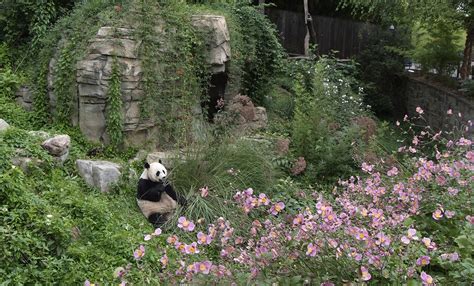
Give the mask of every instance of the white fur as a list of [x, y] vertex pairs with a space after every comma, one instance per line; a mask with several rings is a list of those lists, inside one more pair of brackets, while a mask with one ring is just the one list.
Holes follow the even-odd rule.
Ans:
[[[151, 162], [150, 167], [145, 169], [140, 177], [141, 179], [145, 179], [150, 180], [156, 182], [163, 181], [165, 180], [167, 175], [168, 175], [167, 170], [163, 164], [156, 162]], [[158, 170], [160, 172], [158, 176], [157, 175]]]
[[163, 192], [161, 196], [161, 200], [159, 202], [155, 202], [137, 199], [137, 202], [140, 209], [147, 219], [151, 214], [156, 213], [164, 214], [171, 213], [176, 209], [177, 205], [176, 201], [173, 200], [169, 195], [164, 192]]

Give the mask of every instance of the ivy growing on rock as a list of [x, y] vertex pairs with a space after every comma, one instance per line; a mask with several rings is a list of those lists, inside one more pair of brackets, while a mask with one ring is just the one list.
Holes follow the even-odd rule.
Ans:
[[121, 96], [121, 89], [120, 70], [118, 62], [116, 57], [114, 57], [112, 67], [112, 73], [110, 81], [107, 99], [107, 108], [106, 112], [107, 128], [107, 132], [109, 136], [111, 146], [117, 149], [122, 142], [123, 138], [122, 130], [123, 128], [123, 114], [122, 112], [123, 104]]

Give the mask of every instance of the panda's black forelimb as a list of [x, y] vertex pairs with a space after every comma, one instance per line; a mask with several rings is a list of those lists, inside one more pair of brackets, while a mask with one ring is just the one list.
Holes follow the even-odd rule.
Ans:
[[178, 202], [178, 204], [184, 207], [186, 207], [187, 203], [185, 197], [181, 195], [176, 193], [171, 185], [166, 185], [165, 188], [165, 192], [174, 200]]
[[164, 214], [157, 213], [153, 213], [148, 217], [148, 221], [156, 228], [161, 227], [167, 220], [167, 216]]
[[177, 195], [173, 188], [170, 184], [169, 184], [164, 187], [164, 191], [175, 201], [177, 201]]

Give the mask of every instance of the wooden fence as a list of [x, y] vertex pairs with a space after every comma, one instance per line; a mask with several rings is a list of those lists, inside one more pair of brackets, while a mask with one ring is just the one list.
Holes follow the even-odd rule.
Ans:
[[[375, 33], [379, 30], [378, 26], [371, 24], [336, 18], [320, 16], [312, 16], [313, 20], [313, 27], [316, 33], [318, 49], [321, 54], [327, 54], [334, 50], [338, 51], [337, 57], [342, 58], [349, 58], [357, 54], [367, 43], [367, 39], [371, 33]], [[265, 12], [269, 18], [276, 26], [280, 34], [284, 48], [286, 49], [288, 53], [300, 55], [304, 54], [304, 40], [306, 33], [306, 27], [304, 21], [304, 13], [302, 13], [272, 8], [267, 8]]]

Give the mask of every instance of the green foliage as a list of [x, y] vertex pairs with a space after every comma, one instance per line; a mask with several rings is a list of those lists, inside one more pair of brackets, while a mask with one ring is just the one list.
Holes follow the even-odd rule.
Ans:
[[254, 7], [246, 5], [237, 5], [230, 10], [231, 21], [229, 25], [231, 30], [236, 29], [239, 34], [238, 43], [232, 47], [233, 51], [233, 61], [236, 62], [237, 70], [232, 69], [231, 73], [237, 72], [241, 74], [241, 92], [251, 98], [258, 106], [264, 103], [265, 97], [271, 89], [277, 74], [281, 71], [283, 54], [283, 49], [279, 41], [275, 27], [269, 20], [269, 19]]
[[74, 49], [76, 45], [76, 40], [74, 37], [68, 41], [61, 50], [57, 64], [56, 63], [54, 73], [55, 79], [53, 84], [57, 100], [56, 109], [56, 118], [57, 122], [68, 124], [70, 121], [72, 113], [73, 100], [73, 96], [75, 93], [75, 78], [76, 80], [75, 70], [76, 58], [74, 54]]
[[74, 0], [61, 1], [55, 0], [33, 1], [35, 0], [5, 0], [0, 3], [0, 40], [4, 41], [10, 44], [14, 44], [18, 45], [30, 40], [33, 46], [37, 45], [42, 37], [45, 35], [47, 30], [60, 16], [65, 14], [74, 5]]
[[[37, 52], [38, 56], [26, 60], [27, 65], [29, 66], [34, 90], [34, 116], [37, 127], [41, 126], [51, 121], [51, 116], [47, 84], [47, 77], [50, 60], [55, 57], [56, 61], [53, 72], [53, 83], [54, 93], [56, 97], [56, 108], [55, 119], [57, 123], [69, 125], [73, 109], [76, 91], [75, 85], [76, 73], [75, 67], [76, 63], [83, 55], [88, 44], [88, 40], [97, 32], [97, 28], [110, 21], [115, 16], [112, 12], [114, 1], [86, 1], [80, 4], [69, 14], [58, 21], [53, 27], [49, 29], [47, 34], [38, 40], [38, 45], [29, 49], [26, 53]], [[88, 29], [84, 29], [83, 22], [88, 23]]]
[[113, 148], [118, 148], [122, 142], [123, 138], [122, 132], [123, 128], [123, 106], [121, 94], [121, 84], [120, 75], [121, 75], [116, 57], [114, 57], [112, 67], [112, 73], [109, 86], [107, 98], [107, 118], [106, 116], [107, 124], [107, 132], [110, 138], [110, 142]]
[[[239, 214], [236, 218], [235, 205], [230, 202], [236, 189], [243, 189], [251, 187], [258, 192], [265, 192], [270, 190], [279, 172], [274, 170], [270, 161], [270, 155], [265, 148], [243, 140], [237, 142], [227, 141], [194, 149], [186, 155], [186, 160], [174, 168], [170, 175], [170, 179], [178, 192], [186, 195], [190, 204], [186, 209], [186, 214], [193, 219], [204, 218], [208, 222], [224, 214], [232, 214], [229, 218], [235, 217], [235, 221], [243, 219]], [[209, 187], [209, 196], [204, 201], [200, 196], [199, 188]]]
[[404, 72], [403, 61], [403, 55], [409, 48], [409, 39], [407, 31], [397, 29], [395, 30], [385, 30], [372, 34], [369, 39], [367, 47], [358, 54], [356, 58], [358, 64], [358, 69], [357, 78], [365, 84], [365, 95], [364, 99], [365, 103], [371, 106], [371, 110], [378, 116], [386, 116], [391, 114], [394, 108], [394, 102], [401, 96], [399, 93], [400, 87], [399, 74]]
[[446, 22], [438, 22], [426, 28], [420, 27], [417, 30], [414, 40], [416, 43], [415, 48], [413, 52], [413, 56], [416, 61], [422, 64], [422, 68], [426, 71], [433, 69], [435, 69], [439, 75], [450, 75], [452, 71], [456, 69], [461, 58], [462, 50], [463, 46], [459, 44], [460, 37], [460, 33], [452, 33], [455, 28], [452, 24]]
[[[81, 178], [76, 173], [75, 158], [84, 158], [88, 145], [76, 131], [69, 129], [55, 130], [69, 133], [72, 137], [70, 154], [71, 158], [61, 168], [54, 165], [51, 157], [40, 145], [43, 139], [35, 136], [24, 130], [13, 127], [0, 134], [0, 220], [0, 276], [4, 285], [21, 285], [33, 282], [39, 284], [82, 284], [87, 277], [93, 277], [97, 281], [109, 280], [115, 268], [130, 261], [131, 247], [143, 240], [142, 232], [148, 229], [149, 225], [137, 210], [135, 199], [136, 179], [125, 177], [111, 194], [103, 194], [86, 186]], [[39, 163], [30, 167], [26, 175], [19, 167], [12, 167], [10, 159], [16, 156], [27, 157]]]
[[19, 76], [13, 72], [11, 68], [9, 67], [5, 67], [0, 70], [0, 95], [4, 97], [7, 97], [13, 99], [15, 98], [15, 93], [19, 86], [21, 82], [21, 80]]
[[[191, 24], [191, 14], [187, 6], [182, 3], [168, 3], [158, 7], [151, 5], [146, 1], [142, 1], [135, 6], [140, 12], [136, 20], [138, 24], [136, 31], [137, 37], [143, 41], [139, 51], [143, 66], [144, 97], [141, 102], [141, 115], [143, 120], [159, 121], [160, 129], [159, 140], [163, 143], [188, 142], [191, 137], [192, 123], [199, 115], [193, 112], [194, 105], [200, 101], [201, 96], [204, 92], [204, 87], [202, 83], [206, 78], [207, 65], [205, 64], [204, 41], [203, 35], [196, 30]], [[160, 31], [157, 26], [162, 27], [164, 32]]]
[[297, 72], [294, 86], [295, 98], [295, 111], [292, 123], [291, 140], [296, 155], [304, 157], [310, 164], [306, 173], [311, 178], [334, 179], [348, 174], [355, 165], [353, 154], [355, 146], [360, 149], [362, 142], [355, 144], [360, 141], [360, 132], [358, 127], [352, 125], [351, 119], [366, 114], [362, 101], [362, 95], [352, 89], [351, 83], [355, 81], [352, 77], [346, 76], [343, 69], [337, 66], [336, 62], [331, 59], [323, 58], [314, 64], [302, 63], [302, 70], [307, 72]]

